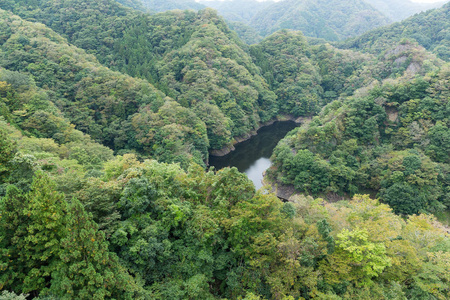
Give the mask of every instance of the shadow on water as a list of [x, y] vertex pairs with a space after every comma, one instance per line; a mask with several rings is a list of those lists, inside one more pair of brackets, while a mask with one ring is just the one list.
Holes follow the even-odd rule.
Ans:
[[263, 172], [271, 166], [270, 157], [277, 143], [291, 130], [299, 125], [292, 121], [284, 121], [282, 122], [276, 122], [272, 125], [266, 126], [258, 130], [257, 134], [250, 139], [236, 145], [236, 149], [227, 155], [222, 157], [217, 157], [211, 156], [209, 162], [210, 166], [214, 166], [217, 170], [226, 167], [235, 167], [241, 172], [245, 173], [254, 184], [257, 189], [263, 186], [261, 182]]

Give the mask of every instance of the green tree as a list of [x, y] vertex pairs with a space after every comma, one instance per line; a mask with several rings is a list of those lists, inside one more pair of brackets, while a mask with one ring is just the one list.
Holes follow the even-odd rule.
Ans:
[[68, 209], [67, 234], [61, 241], [62, 248], [60, 253], [61, 263], [56, 271], [52, 275], [52, 281], [50, 293], [64, 299], [103, 299], [107, 298], [126, 299], [133, 299], [133, 296], [136, 291], [136, 285], [134, 280], [120, 264], [116, 254], [109, 252], [104, 233], [98, 230], [98, 225], [92, 220], [92, 216], [85, 211], [83, 206], [78, 200], [73, 199]]
[[396, 213], [405, 214], [414, 214], [425, 208], [426, 203], [424, 197], [420, 195], [416, 189], [410, 185], [406, 183], [395, 183], [384, 191], [381, 195], [382, 199], [393, 208]]
[[370, 241], [367, 230], [357, 228], [351, 231], [344, 229], [337, 235], [336, 244], [336, 251], [327, 259], [329, 266], [324, 268], [327, 279], [330, 282], [350, 281], [358, 285], [368, 285], [372, 282], [372, 278], [379, 276], [385, 268], [391, 265], [391, 260], [386, 254], [386, 246], [382, 243], [377, 243]]
[[14, 156], [16, 151], [16, 147], [15, 143], [11, 140], [7, 132], [2, 128], [0, 128], [0, 184], [4, 182], [6, 179], [9, 170], [8, 163]]
[[29, 192], [25, 194], [13, 186], [8, 187], [7, 194], [1, 201], [0, 235], [1, 239], [1, 265], [3, 270], [0, 283], [3, 288], [12, 289], [17, 292], [30, 293], [35, 296], [48, 287], [52, 273], [57, 269], [60, 263], [59, 257], [61, 249], [60, 241], [66, 234], [66, 219], [67, 209], [63, 194], [56, 192], [54, 184], [44, 172], [38, 171], [35, 176]]

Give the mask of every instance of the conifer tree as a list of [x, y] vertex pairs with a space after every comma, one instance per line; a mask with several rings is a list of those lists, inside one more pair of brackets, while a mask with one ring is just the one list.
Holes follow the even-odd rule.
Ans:
[[69, 206], [68, 222], [67, 225], [68, 234], [61, 242], [62, 249], [61, 254], [62, 263], [57, 271], [53, 275], [51, 293], [63, 299], [100, 299], [111, 298], [122, 299], [133, 298], [136, 287], [134, 280], [120, 264], [116, 255], [108, 251], [108, 244], [105, 239], [105, 234], [98, 230], [98, 225], [92, 220], [92, 216], [86, 212], [82, 204], [74, 198]]
[[0, 199], [0, 284], [0, 288], [17, 287], [16, 291], [21, 290], [24, 274], [24, 270], [23, 266], [17, 262], [20, 260], [21, 251], [19, 243], [27, 234], [27, 227], [30, 222], [28, 216], [24, 214], [25, 196], [17, 187], [10, 185], [7, 190], [6, 196]]
[[1, 260], [2, 274], [0, 283], [3, 287], [10, 288], [17, 292], [30, 293], [34, 295], [48, 287], [52, 272], [56, 270], [59, 263], [60, 241], [65, 235], [67, 205], [63, 194], [57, 193], [55, 185], [44, 172], [38, 171], [35, 176], [30, 191], [25, 195], [18, 189], [12, 186], [8, 188], [7, 194], [1, 201], [0, 235], [1, 239]]
[[0, 129], [0, 184], [4, 182], [6, 178], [8, 171], [7, 163], [13, 158], [16, 150], [16, 146], [14, 142], [10, 139], [7, 132], [1, 128]]

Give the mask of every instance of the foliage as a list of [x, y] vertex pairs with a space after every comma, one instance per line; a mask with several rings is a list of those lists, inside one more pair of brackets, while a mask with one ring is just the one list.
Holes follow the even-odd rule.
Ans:
[[9, 171], [8, 164], [9, 162], [14, 156], [16, 149], [14, 142], [10, 139], [7, 132], [2, 128], [0, 128], [0, 183], [3, 183], [7, 175], [8, 169]]
[[200, 0], [200, 3], [212, 8], [216, 9], [221, 16], [230, 21], [235, 22], [241, 22], [245, 24], [249, 24], [254, 16], [260, 11], [268, 7], [274, 3], [273, 1], [267, 1], [259, 2], [255, 0], [241, 0], [219, 1], [214, 1]]
[[315, 66], [313, 61], [309, 58], [309, 48], [304, 38], [301, 33], [295, 33], [284, 30], [270, 36], [258, 45], [251, 48], [251, 52], [257, 63], [261, 68], [265, 78], [270, 85], [272, 90], [277, 94], [280, 111], [284, 113], [292, 114], [295, 116], [309, 116], [316, 113], [321, 104], [322, 92], [320, 85], [321, 79]]
[[378, 194], [381, 200], [391, 205], [395, 212], [403, 214], [414, 214], [424, 211], [432, 212], [445, 209], [448, 204], [447, 194], [448, 184], [446, 177], [449, 153], [446, 145], [448, 116], [447, 112], [448, 100], [448, 92], [434, 90], [438, 86], [445, 85], [448, 66], [444, 65], [439, 72], [433, 74], [429, 77], [418, 77], [411, 81], [398, 80], [394, 82], [387, 80], [381, 85], [347, 99], [332, 102], [323, 109], [320, 115], [288, 137], [277, 146], [272, 157], [275, 167], [269, 172], [274, 179], [284, 184], [292, 184], [299, 191], [315, 194], [344, 195], [370, 190]]
[[44, 172], [37, 172], [34, 178], [29, 193], [24, 193], [14, 186], [9, 186], [5, 197], [1, 199], [0, 237], [2, 274], [0, 280], [1, 287], [19, 292], [30, 293], [35, 296], [42, 294], [58, 295], [64, 299], [92, 299], [93, 294], [95, 299], [103, 299], [107, 296], [115, 295], [121, 297], [126, 294], [133, 295], [137, 287], [133, 288], [134, 280], [120, 265], [114, 254], [109, 254], [103, 232], [99, 232], [96, 224], [91, 221], [84, 208], [78, 201], [74, 200], [72, 204], [68, 205], [62, 194], [55, 191], [55, 185]]
[[68, 232], [66, 236], [61, 240], [61, 248], [60, 256], [62, 264], [52, 276], [53, 278], [50, 290], [50, 293], [63, 299], [98, 299], [111, 298], [132, 299], [136, 288], [133, 284], [133, 279], [120, 264], [116, 255], [109, 252], [104, 233], [98, 230], [98, 226], [91, 220], [90, 216], [86, 213], [82, 204], [74, 198], [68, 208], [68, 212], [71, 216], [66, 225]]
[[359, 49], [373, 53], [379, 53], [385, 50], [387, 46], [400, 41], [405, 38], [410, 39], [414, 39], [423, 47], [433, 52], [442, 59], [448, 61], [450, 58], [450, 52], [448, 51], [449, 43], [449, 39], [448, 35], [450, 22], [448, 19], [450, 4], [447, 3], [441, 8], [426, 11], [415, 15], [401, 22], [395, 23], [386, 27], [373, 30], [353, 39], [349, 39], [343, 43], [344, 47]]
[[[339, 49], [319, 41], [306, 40], [302, 34], [285, 30], [272, 35], [259, 44], [247, 48], [213, 10], [175, 11], [151, 15], [128, 9], [111, 0], [19, 1], [0, 0], [1, 7], [15, 12], [25, 19], [1, 10], [0, 15], [0, 233], [0, 298], [77, 299], [448, 299], [450, 241], [447, 229], [428, 213], [446, 209], [450, 205], [449, 126], [449, 66], [411, 41], [393, 42], [374, 54]], [[305, 123], [287, 136], [275, 149], [268, 177], [277, 184], [291, 185], [301, 193], [346, 201], [330, 202], [304, 195], [295, 195], [285, 204], [267, 189], [257, 191], [247, 177], [233, 168], [205, 171], [208, 150], [230, 145], [236, 137], [246, 134], [279, 114], [302, 116]], [[126, 5], [138, 5], [133, 1], [120, 1]]]
[[67, 210], [63, 195], [54, 192], [54, 186], [45, 174], [37, 173], [29, 192], [25, 194], [15, 187], [10, 186], [5, 197], [1, 200], [2, 208], [1, 224], [0, 228], [1, 232], [2, 268], [1, 284], [3, 288], [13, 289], [18, 292], [38, 294], [42, 290], [48, 288], [48, 279], [57, 268], [59, 263], [59, 254], [61, 250], [59, 240], [66, 235], [65, 216]]
[[160, 12], [177, 9], [185, 10], [189, 9], [198, 10], [205, 8], [205, 6], [192, 0], [141, 0], [143, 5], [149, 9], [153, 11]]
[[285, 29], [300, 30], [307, 36], [321, 38], [332, 41], [335, 41], [361, 34], [364, 32], [377, 27], [388, 24], [389, 20], [367, 3], [362, 1], [334, 1], [288, 0], [286, 1], [276, 2], [265, 9], [259, 11], [251, 21], [252, 26], [256, 28], [264, 37], [280, 29]]

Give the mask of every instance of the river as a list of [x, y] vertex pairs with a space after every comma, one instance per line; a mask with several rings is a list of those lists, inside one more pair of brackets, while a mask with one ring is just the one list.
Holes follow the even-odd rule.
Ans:
[[268, 126], [263, 127], [258, 130], [257, 134], [248, 140], [238, 144], [235, 146], [235, 150], [226, 155], [221, 157], [211, 156], [209, 162], [210, 166], [214, 166], [218, 170], [225, 167], [235, 167], [241, 172], [247, 174], [248, 178], [252, 181], [257, 189], [262, 187], [263, 174], [271, 165], [270, 157], [277, 143], [291, 130], [299, 125], [292, 121], [280, 121]]

